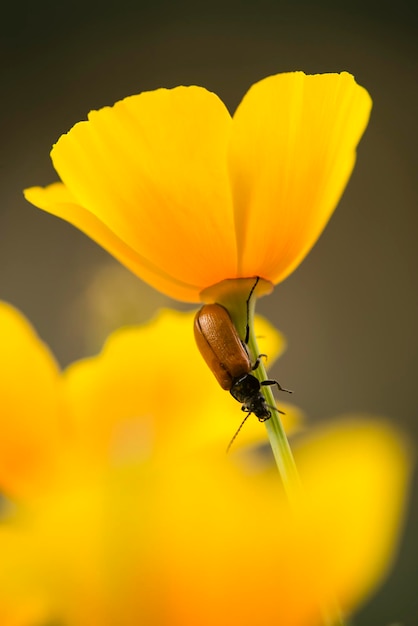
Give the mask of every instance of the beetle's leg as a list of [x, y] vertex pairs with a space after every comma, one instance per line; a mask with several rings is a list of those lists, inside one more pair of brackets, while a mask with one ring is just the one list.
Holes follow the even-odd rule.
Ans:
[[261, 357], [265, 357], [266, 359], [268, 358], [266, 354], [259, 354], [256, 360], [252, 366], [251, 369], [252, 371], [256, 370], [259, 366], [261, 361]]
[[293, 393], [292, 391], [282, 387], [277, 380], [264, 380], [264, 381], [260, 381], [260, 385], [265, 386], [271, 386], [276, 385], [280, 391], [286, 392], [289, 393]]

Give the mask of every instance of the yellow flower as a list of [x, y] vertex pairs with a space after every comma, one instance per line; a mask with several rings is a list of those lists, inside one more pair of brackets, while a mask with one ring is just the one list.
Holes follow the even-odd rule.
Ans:
[[[243, 445], [245, 437], [260, 441], [265, 432], [253, 418], [231, 454], [226, 456], [224, 449], [240, 417], [239, 405], [227, 394], [221, 393], [209, 370], [197, 355], [190, 336], [191, 316], [166, 311], [146, 326], [122, 329], [110, 336], [101, 355], [74, 364], [61, 374], [52, 357], [20, 314], [6, 304], [0, 305], [0, 484], [12, 504], [3, 511], [0, 527], [0, 623], [4, 626], [32, 626], [43, 623], [62, 623], [68, 626], [136, 626], [140, 623], [167, 626], [259, 625], [314, 626], [321, 624], [322, 607], [332, 609], [337, 600], [344, 610], [352, 611], [383, 578], [393, 557], [402, 520], [409, 469], [408, 452], [401, 438], [386, 423], [350, 420], [319, 430], [294, 448], [307, 496], [291, 515], [270, 458]], [[274, 342], [266, 347], [271, 355], [281, 349], [281, 339], [265, 321], [258, 330]], [[179, 372], [179, 353], [189, 369]]]
[[341, 196], [354, 166], [356, 147], [366, 127], [371, 107], [370, 95], [348, 73], [315, 75], [293, 72], [268, 77], [251, 86], [232, 118], [217, 95], [197, 86], [162, 89], [133, 96], [89, 114], [89, 121], [79, 123], [59, 139], [51, 153], [53, 164], [62, 181], [44, 188], [36, 187], [25, 190], [25, 197], [36, 206], [69, 221], [95, 240], [135, 273], [157, 289], [175, 298], [187, 301], [198, 301], [203, 290], [224, 280], [259, 276], [274, 284], [280, 282], [302, 261], [321, 233]]

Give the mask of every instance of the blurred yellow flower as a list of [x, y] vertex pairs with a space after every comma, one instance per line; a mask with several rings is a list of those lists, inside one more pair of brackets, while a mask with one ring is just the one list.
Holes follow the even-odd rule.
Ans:
[[[294, 448], [307, 496], [291, 515], [274, 466], [263, 453], [251, 452], [245, 440], [262, 441], [265, 434], [256, 419], [251, 419], [231, 455], [223, 452], [240, 416], [239, 405], [220, 389], [194, 348], [190, 331], [192, 316], [165, 311], [147, 325], [122, 329], [110, 336], [101, 355], [74, 364], [61, 374], [53, 358], [19, 313], [6, 304], [0, 305], [0, 487], [9, 499], [0, 522], [0, 625], [27, 626], [56, 622], [71, 626], [135, 626], [142, 624], [175, 626], [258, 625], [312, 626], [321, 624], [321, 611], [337, 602], [350, 613], [383, 578], [395, 553], [402, 517], [410, 463], [403, 440], [386, 423], [350, 420], [319, 430]], [[266, 351], [278, 355], [283, 342], [267, 322], [259, 320], [259, 333], [267, 337]], [[179, 354], [188, 370], [178, 368]]]
[[177, 299], [198, 302], [202, 291], [224, 280], [259, 276], [273, 284], [280, 282], [302, 261], [323, 230], [343, 192], [354, 165], [357, 145], [366, 127], [371, 107], [370, 95], [347, 73], [314, 75], [295, 72], [270, 76], [253, 85], [232, 117], [216, 94], [197, 86], [161, 89], [132, 96], [88, 115], [88, 121], [78, 123], [56, 143], [51, 153], [53, 164], [62, 181], [44, 188], [36, 187], [25, 190], [25, 197], [36, 206], [69, 221], [95, 240], [135, 273], [157, 289]]

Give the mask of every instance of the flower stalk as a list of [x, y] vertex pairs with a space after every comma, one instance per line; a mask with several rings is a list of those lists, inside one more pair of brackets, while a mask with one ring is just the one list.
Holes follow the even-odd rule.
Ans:
[[[242, 340], [245, 340], [253, 363], [260, 355], [254, 322], [256, 294], [263, 295], [271, 291], [271, 286], [268, 282], [258, 278], [225, 281], [205, 291], [204, 298], [213, 298], [227, 308]], [[294, 516], [300, 515], [300, 504], [303, 489], [296, 464], [280, 415], [280, 409], [275, 410], [276, 402], [273, 392], [274, 385], [262, 385], [261, 389], [268, 405], [271, 409], [271, 417], [264, 422], [275, 461], [278, 469], [291, 511]], [[332, 607], [328, 604], [322, 607], [323, 626], [346, 626], [335, 600], [333, 600]], [[261, 383], [269, 379], [262, 358], [253, 373]]]
[[[300, 493], [301, 484], [295, 461], [280, 417], [280, 413], [272, 408], [271, 411], [271, 418], [265, 421], [265, 424], [275, 461], [277, 465], [287, 495], [290, 502]], [[248, 345], [251, 354], [258, 355], [259, 351], [252, 321], [250, 323], [250, 332]], [[262, 391], [269, 407], [275, 407], [276, 403], [273, 393], [273, 386], [262, 386]], [[268, 379], [263, 362], [261, 360], [258, 367], [253, 373], [260, 381], [264, 381]]]
[[[223, 281], [204, 291], [201, 295], [205, 301], [215, 301], [225, 306], [229, 313], [241, 339], [246, 341], [253, 363], [260, 354], [254, 329], [254, 319], [256, 296], [271, 293], [273, 286], [262, 278], [252, 278]], [[265, 423], [274, 457], [286, 492], [290, 502], [296, 498], [300, 492], [300, 481], [293, 455], [278, 411], [271, 408], [271, 417]], [[262, 391], [269, 407], [276, 407], [272, 386], [262, 386]], [[261, 382], [268, 379], [262, 359], [253, 373]]]
[[[281, 420], [279, 411], [271, 409], [271, 418], [265, 421], [265, 425], [273, 455], [289, 502], [294, 514], [297, 509], [294, 505], [301, 495], [302, 485], [294, 457]], [[248, 345], [251, 354], [255, 357], [260, 354], [253, 323], [255, 307], [255, 297], [249, 304], [249, 332]], [[322, 608], [324, 626], [346, 626], [339, 608], [335, 602], [330, 613], [329, 607]], [[264, 385], [262, 391], [270, 408], [276, 406], [273, 390], [274, 386]], [[262, 359], [254, 374], [261, 382], [268, 379]], [[330, 614], [334, 615], [331, 619]]]
[[[271, 418], [265, 421], [265, 425], [273, 455], [290, 505], [293, 513], [297, 512], [296, 506], [292, 506], [300, 499], [302, 489], [302, 485], [294, 457], [284, 428], [281, 420], [279, 411], [271, 409]], [[347, 626], [342, 617], [340, 610], [336, 602], [331, 613], [328, 607], [322, 607], [323, 619], [323, 626]], [[253, 304], [250, 316], [249, 326], [250, 330], [248, 344], [251, 354], [259, 356], [260, 352], [258, 348], [257, 339], [254, 330], [253, 318], [255, 306]], [[275, 407], [276, 404], [273, 392], [273, 386], [262, 386], [262, 391], [266, 399], [267, 403], [270, 407]], [[261, 360], [259, 366], [254, 370], [254, 374], [260, 381], [267, 380], [267, 374], [263, 363]], [[330, 613], [333, 617], [330, 620]]]

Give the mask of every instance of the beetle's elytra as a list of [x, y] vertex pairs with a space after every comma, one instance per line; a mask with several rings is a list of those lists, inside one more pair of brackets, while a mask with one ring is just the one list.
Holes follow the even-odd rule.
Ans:
[[246, 344], [239, 336], [237, 331], [227, 310], [221, 304], [210, 304], [202, 307], [196, 314], [194, 325], [194, 332], [197, 345], [204, 359], [222, 388], [229, 391], [234, 398], [243, 405], [241, 409], [248, 414], [254, 413], [260, 422], [271, 418], [270, 408], [261, 392], [261, 386], [277, 385], [280, 390], [289, 391], [281, 387], [277, 381], [267, 380], [260, 382], [251, 372], [257, 368], [260, 361], [258, 357], [252, 365]]
[[221, 387], [225, 390], [230, 390], [234, 380], [251, 371], [252, 367], [248, 352], [245, 345], [240, 338], [228, 312], [221, 304], [210, 304], [202, 307], [196, 315], [194, 326], [195, 339], [198, 347], [204, 359], [216, 378]]

